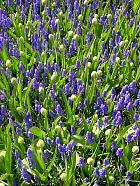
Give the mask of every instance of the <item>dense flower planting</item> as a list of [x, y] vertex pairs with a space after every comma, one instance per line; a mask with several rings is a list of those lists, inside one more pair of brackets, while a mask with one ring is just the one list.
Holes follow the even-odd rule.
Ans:
[[57, 186], [110, 186], [114, 185], [119, 186], [133, 186], [140, 185], [140, 154], [139, 150], [140, 140], [140, 1], [136, 0], [110, 0], [106, 1], [90, 0], [0, 0], [0, 186], [24, 186], [28, 185], [49, 186], [53, 185]]

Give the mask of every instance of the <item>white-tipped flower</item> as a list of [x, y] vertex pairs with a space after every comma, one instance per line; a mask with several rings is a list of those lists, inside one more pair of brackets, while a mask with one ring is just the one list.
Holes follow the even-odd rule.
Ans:
[[98, 117], [98, 114], [94, 114], [94, 116], [93, 116], [95, 121], [97, 121]]
[[93, 158], [89, 157], [87, 160], [87, 164], [92, 165], [94, 162]]
[[61, 52], [64, 51], [64, 45], [62, 43], [59, 48]]
[[124, 43], [127, 44], [128, 44], [128, 40], [125, 40]]
[[22, 113], [22, 107], [17, 107], [16, 109], [18, 113]]
[[118, 57], [116, 57], [116, 62], [119, 62], [120, 60], [120, 58]]
[[105, 135], [108, 136], [111, 134], [111, 129], [107, 129], [105, 132]]
[[53, 34], [49, 34], [49, 36], [48, 36], [51, 41], [53, 38]]
[[18, 138], [18, 143], [20, 144], [24, 144], [24, 138], [20, 136]]
[[63, 14], [63, 12], [61, 10], [59, 13], [59, 16], [62, 16]]
[[27, 27], [31, 27], [32, 25], [33, 24], [29, 21], [27, 21]]
[[51, 77], [51, 81], [54, 81], [55, 80], [57, 76], [57, 72], [53, 72], [52, 76]]
[[102, 71], [100, 70], [98, 70], [97, 73], [98, 76], [102, 76]]
[[60, 176], [60, 178], [62, 181], [66, 181], [67, 178], [67, 174], [66, 173], [62, 173]]
[[133, 146], [132, 151], [135, 155], [136, 154], [139, 152], [139, 146]]
[[78, 20], [81, 21], [82, 21], [83, 17], [81, 13], [78, 17]]
[[94, 56], [93, 59], [93, 61], [96, 61], [97, 60], [97, 56]]
[[41, 108], [41, 111], [40, 111], [43, 116], [46, 116], [47, 112], [48, 111], [44, 108]]
[[113, 176], [109, 176], [109, 180], [112, 182], [114, 182], [114, 177]]
[[44, 50], [41, 54], [41, 57], [45, 57], [46, 53]]
[[78, 34], [74, 34], [73, 38], [76, 40], [79, 38]]
[[41, 150], [44, 146], [45, 145], [43, 140], [39, 139], [36, 145], [37, 145], [37, 148], [41, 148]]
[[91, 74], [91, 75], [92, 78], [96, 78], [97, 76], [97, 72], [95, 71], [94, 70]]
[[24, 54], [24, 52], [22, 51], [20, 51], [20, 56], [23, 56]]
[[59, 133], [62, 131], [62, 128], [58, 125], [55, 126], [55, 131]]
[[59, 23], [59, 19], [56, 19], [55, 22], [57, 25]]
[[107, 17], [109, 19], [113, 18], [112, 17], [112, 14], [108, 14]]
[[6, 62], [6, 67], [10, 68], [11, 66], [11, 61], [8, 59]]
[[74, 94], [71, 95], [71, 99], [73, 102], [76, 98], [76, 95]]
[[44, 4], [46, 3], [46, 0], [41, 0], [41, 3]]
[[14, 86], [15, 85], [17, 84], [17, 80], [14, 76], [11, 80], [11, 82]]
[[39, 92], [40, 94], [44, 94], [44, 88], [43, 87], [39, 87]]
[[124, 45], [124, 41], [122, 41], [118, 44], [122, 47]]
[[54, 1], [52, 4], [52, 7], [56, 7], [56, 3]]
[[72, 30], [68, 32], [68, 37], [72, 37], [74, 33], [73, 32]]
[[97, 20], [98, 18], [98, 14], [95, 14], [94, 16]]
[[24, 38], [21, 36], [19, 39], [19, 40], [22, 44], [24, 42]]
[[88, 62], [87, 65], [88, 68], [92, 67], [91, 66], [91, 62]]
[[95, 16], [92, 20], [92, 24], [97, 24], [98, 21], [96, 17]]
[[23, 25], [20, 23], [19, 22], [19, 26], [21, 29]]
[[85, 0], [84, 3], [84, 5], [87, 5], [88, 4], [88, 0]]

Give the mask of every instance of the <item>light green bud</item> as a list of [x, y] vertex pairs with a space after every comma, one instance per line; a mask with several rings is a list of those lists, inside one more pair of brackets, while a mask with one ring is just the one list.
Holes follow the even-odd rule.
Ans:
[[132, 147], [132, 151], [135, 155], [136, 154], [139, 152], [139, 146], [134, 146]]
[[11, 66], [11, 61], [8, 59], [6, 62], [6, 67], [10, 68]]
[[39, 139], [37, 143], [37, 148], [41, 148], [41, 150], [44, 146], [45, 145], [43, 140]]
[[24, 138], [20, 136], [18, 138], [18, 143], [20, 144], [24, 144]]
[[15, 85], [17, 84], [17, 80], [14, 76], [11, 80], [11, 82], [14, 86]]
[[44, 108], [41, 108], [41, 114], [44, 116], [46, 116], [47, 112], [48, 111]]
[[60, 176], [60, 178], [62, 181], [66, 181], [67, 178], [67, 174], [66, 173], [62, 173]]
[[89, 157], [87, 160], [87, 164], [92, 165], [94, 162], [93, 158]]

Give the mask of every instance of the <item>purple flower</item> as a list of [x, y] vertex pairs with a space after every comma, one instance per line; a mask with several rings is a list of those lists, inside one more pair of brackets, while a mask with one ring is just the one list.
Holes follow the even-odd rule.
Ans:
[[105, 177], [106, 173], [106, 169], [105, 168], [101, 168], [100, 170], [99, 168], [99, 178], [101, 178]]
[[108, 159], [104, 159], [103, 164], [103, 166], [105, 166], [109, 165], [109, 160]]
[[55, 142], [57, 145], [60, 144], [60, 138], [58, 137], [56, 137]]
[[80, 157], [78, 162], [78, 166], [81, 167], [84, 165], [84, 158], [82, 157]]
[[83, 182], [86, 183], [90, 180], [86, 177], [86, 178], [83, 179]]
[[21, 174], [22, 178], [27, 182], [31, 181], [31, 177], [28, 173], [26, 167], [22, 167]]
[[46, 160], [49, 156], [49, 154], [48, 150], [44, 150], [43, 154], [43, 158], [45, 162]]
[[121, 157], [122, 155], [122, 149], [120, 148], [118, 148], [116, 152], [116, 156]]
[[116, 141], [113, 141], [111, 144], [111, 149], [115, 151], [116, 151], [117, 148]]
[[129, 132], [126, 136], [126, 142], [129, 143], [132, 141], [132, 136]]

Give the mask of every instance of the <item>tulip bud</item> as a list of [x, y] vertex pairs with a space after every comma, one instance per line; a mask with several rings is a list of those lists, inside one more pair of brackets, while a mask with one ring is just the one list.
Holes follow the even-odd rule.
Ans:
[[51, 81], [54, 81], [55, 80], [57, 76], [57, 72], [53, 72], [52, 76], [51, 77]]
[[89, 157], [87, 160], [87, 164], [92, 165], [94, 162], [93, 158]]
[[139, 152], [139, 146], [133, 146], [132, 151], [135, 155], [136, 154]]
[[40, 139], [39, 139], [37, 143], [37, 147], [42, 149], [44, 146], [44, 141]]
[[67, 174], [66, 173], [62, 173], [60, 176], [60, 178], [62, 181], [66, 181], [67, 178]]
[[59, 48], [61, 52], [64, 51], [64, 45], [62, 43]]
[[92, 78], [96, 78], [97, 76], [97, 72], [95, 71], [94, 70], [91, 74], [91, 75]]
[[83, 17], [81, 13], [78, 17], [78, 20], [81, 21], [82, 21]]
[[111, 134], [111, 129], [107, 129], [105, 132], [105, 135], [108, 136]]
[[11, 82], [14, 86], [15, 85], [17, 84], [17, 80], [14, 76], [11, 80]]
[[22, 107], [17, 107], [16, 109], [18, 113], [22, 113]]
[[87, 5], [88, 4], [88, 0], [85, 0], [84, 3], [84, 5]]
[[44, 116], [46, 116], [47, 112], [48, 111], [44, 108], [41, 108], [41, 114]]
[[73, 35], [73, 31], [69, 31], [68, 33], [68, 37], [72, 37]]
[[55, 126], [55, 131], [59, 133], [62, 131], [62, 128], [58, 125]]
[[91, 62], [88, 62], [87, 65], [88, 68], [92, 67], [91, 66]]
[[71, 99], [73, 102], [76, 98], [76, 95], [74, 94], [71, 95]]
[[39, 87], [39, 92], [40, 94], [44, 94], [44, 88], [43, 87]]
[[114, 182], [114, 177], [113, 176], [109, 176], [109, 180], [112, 182]]
[[102, 71], [100, 70], [98, 70], [97, 73], [98, 76], [102, 76]]
[[8, 59], [6, 62], [6, 67], [10, 68], [11, 66], [11, 61]]
[[94, 56], [93, 59], [93, 61], [96, 61], [97, 60], [97, 56]]
[[97, 22], [97, 18], [94, 17], [92, 20], [92, 24], [97, 24], [98, 20]]
[[62, 10], [61, 12], [60, 10], [59, 15], [62, 16], [63, 14]]
[[78, 34], [76, 34], [72, 37], [76, 40], [79, 38]]
[[24, 138], [20, 136], [18, 138], [18, 143], [20, 144], [24, 144]]
[[53, 40], [53, 34], [49, 34], [49, 36], [48, 36], [50, 40]]
[[112, 17], [112, 14], [108, 14], [107, 17], [109, 19], [113, 18]]
[[55, 22], [57, 25], [59, 23], [59, 19], [56, 19]]
[[116, 62], [119, 62], [120, 60], [120, 58], [118, 57], [116, 57]]

